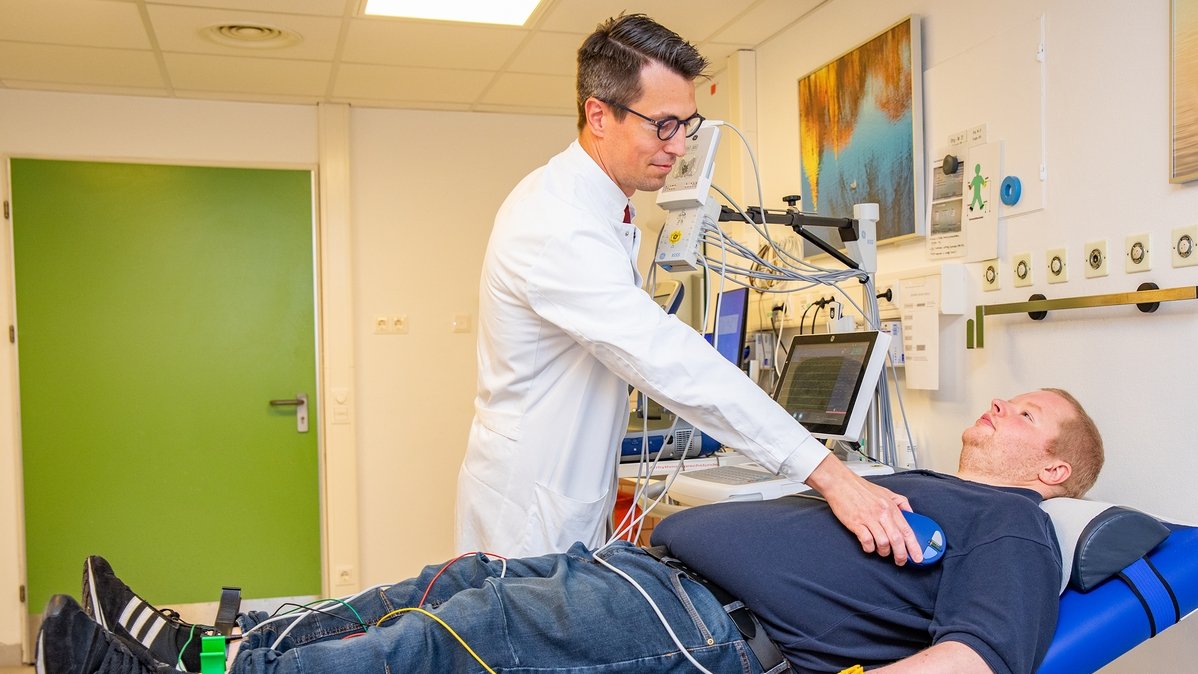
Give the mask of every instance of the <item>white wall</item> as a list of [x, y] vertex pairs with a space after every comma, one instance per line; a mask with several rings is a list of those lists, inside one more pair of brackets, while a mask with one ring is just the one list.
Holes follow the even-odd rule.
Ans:
[[[922, 15], [925, 69], [934, 69], [1011, 30], [1046, 16], [1046, 81], [1047, 208], [1008, 220], [1000, 267], [1006, 270], [1012, 252], [1030, 251], [1042, 261], [1047, 247], [1067, 247], [1073, 266], [1068, 283], [1048, 286], [1041, 270], [1033, 288], [1013, 288], [1008, 271], [1002, 291], [981, 293], [979, 264], [970, 265], [969, 309], [978, 304], [1023, 301], [1034, 291], [1055, 298], [1128, 291], [1147, 280], [1165, 288], [1198, 285], [1198, 268], [1171, 269], [1167, 242], [1170, 228], [1198, 224], [1198, 183], [1175, 185], [1168, 183], [1169, 123], [1169, 2], [1058, 0], [1014, 0], [998, 3], [964, 3], [953, 0], [835, 0], [758, 49], [760, 155], [767, 203], [780, 207], [780, 196], [799, 191], [797, 79], [911, 14]], [[1107, 465], [1091, 497], [1123, 503], [1175, 519], [1198, 522], [1193, 476], [1198, 474], [1198, 460], [1188, 426], [1198, 391], [1193, 345], [1198, 329], [1198, 302], [1165, 303], [1155, 315], [1143, 315], [1130, 307], [1060, 312], [1037, 324], [1021, 315], [988, 318], [984, 350], [964, 350], [964, 317], [943, 317], [942, 391], [929, 394], [906, 393], [907, 406], [924, 459], [937, 470], [955, 470], [960, 431], [975, 420], [992, 396], [1008, 396], [1037, 387], [1058, 385], [1075, 393], [1099, 423], [1107, 443]], [[1198, 658], [1198, 621], [1190, 619], [1107, 668], [1113, 672], [1171, 671]], [[1125, 235], [1151, 231], [1155, 249], [1150, 273], [1125, 274], [1120, 251]], [[1087, 240], [1108, 239], [1113, 258], [1109, 277], [1086, 280], [1081, 272], [1080, 251]], [[922, 242], [882, 250], [879, 261], [882, 272], [927, 266]], [[982, 123], [1006, 110], [981, 110], [975, 123]], [[935, 99], [928, 98], [928, 120], [936, 116]]]
[[[454, 551], [452, 533], [456, 478], [473, 412], [479, 271], [495, 213], [507, 194], [522, 177], [561, 150], [577, 135], [573, 118], [354, 109], [351, 138], [354, 248], [357, 381], [362, 568], [364, 586], [413, 575], [425, 564], [449, 558]], [[407, 315], [409, 331], [406, 335], [374, 334], [372, 327], [375, 316]], [[450, 327], [456, 313], [470, 316], [470, 332], [452, 333]]]

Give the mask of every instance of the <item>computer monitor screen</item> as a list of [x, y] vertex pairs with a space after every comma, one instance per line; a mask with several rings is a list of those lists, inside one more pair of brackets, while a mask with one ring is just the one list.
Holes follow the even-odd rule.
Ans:
[[775, 400], [817, 438], [860, 441], [864, 423], [884, 362], [890, 338], [889, 334], [876, 332], [799, 335], [793, 338], [774, 396]]
[[714, 331], [705, 335], [709, 343], [713, 344], [722, 355], [739, 368], [742, 362], [746, 330], [748, 298], [748, 289], [742, 287], [720, 293]]

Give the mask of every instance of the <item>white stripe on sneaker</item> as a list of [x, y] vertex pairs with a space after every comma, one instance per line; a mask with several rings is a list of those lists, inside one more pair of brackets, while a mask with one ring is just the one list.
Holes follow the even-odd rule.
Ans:
[[127, 626], [131, 618], [142, 603], [138, 597], [135, 594], [130, 600], [122, 611], [117, 621], [117, 623], [123, 626]]
[[156, 613], [153, 619], [143, 636], [138, 637], [139, 641], [149, 649], [159, 633], [167, 624], [167, 620]]
[[143, 608], [136, 618], [132, 625], [127, 626], [129, 633], [135, 637], [141, 630], [143, 626], [155, 613], [148, 607], [150, 606], [143, 604]]

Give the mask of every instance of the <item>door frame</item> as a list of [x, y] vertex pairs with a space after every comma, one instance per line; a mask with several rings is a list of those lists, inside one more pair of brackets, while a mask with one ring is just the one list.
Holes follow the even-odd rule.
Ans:
[[[308, 170], [312, 181], [312, 205], [316, 381], [319, 432], [317, 438], [322, 595], [329, 596], [349, 594], [357, 590], [360, 566], [358, 527], [356, 434], [354, 418], [352, 256], [350, 209], [350, 112], [348, 104], [319, 104], [318, 109], [318, 163], [189, 161], [185, 159], [89, 155], [85, 153], [56, 155], [18, 152], [0, 154], [0, 195], [9, 210], [2, 215], [7, 235], [0, 238], [1, 309], [0, 344], [19, 346], [8, 341], [8, 325], [16, 325], [14, 245], [12, 233], [10, 158], [155, 164], [159, 165]], [[8, 418], [11, 435], [0, 438], [0, 460], [11, 457], [18, 573], [22, 589], [27, 586], [27, 575], [22, 448], [20, 438], [20, 405], [17, 348], [10, 348], [0, 367], [0, 418]], [[35, 638], [23, 596], [13, 608], [19, 616], [22, 661], [33, 662]]]

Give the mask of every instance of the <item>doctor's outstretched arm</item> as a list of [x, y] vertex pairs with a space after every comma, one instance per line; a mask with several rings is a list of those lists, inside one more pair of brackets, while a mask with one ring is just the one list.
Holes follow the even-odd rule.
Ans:
[[903, 565], [909, 560], [922, 561], [922, 550], [913, 532], [899, 509], [911, 510], [907, 498], [865, 480], [851, 471], [833, 455], [828, 454], [805, 481], [827, 501], [838, 520], [857, 537], [864, 552], [883, 556], [892, 555], [896, 564]]

